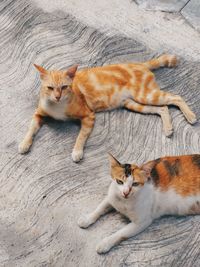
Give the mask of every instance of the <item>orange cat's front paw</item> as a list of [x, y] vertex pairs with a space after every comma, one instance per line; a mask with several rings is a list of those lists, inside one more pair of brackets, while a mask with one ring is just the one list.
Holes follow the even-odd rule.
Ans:
[[32, 144], [32, 141], [28, 140], [24, 140], [19, 144], [18, 148], [18, 152], [21, 154], [24, 154], [28, 152]]
[[83, 157], [83, 150], [76, 150], [74, 149], [72, 153], [72, 158], [74, 162], [79, 162]]

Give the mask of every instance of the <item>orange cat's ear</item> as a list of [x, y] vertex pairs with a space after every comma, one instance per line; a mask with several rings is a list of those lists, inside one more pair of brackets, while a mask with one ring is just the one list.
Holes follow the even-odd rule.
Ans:
[[66, 75], [67, 75], [72, 79], [73, 79], [76, 73], [78, 66], [79, 65], [75, 65], [71, 67], [66, 71]]
[[114, 167], [121, 166], [121, 164], [112, 154], [108, 153], [111, 167]]
[[41, 66], [40, 66], [36, 64], [34, 64], [35, 68], [40, 72], [41, 79], [42, 78], [46, 75], [47, 75], [48, 71]]

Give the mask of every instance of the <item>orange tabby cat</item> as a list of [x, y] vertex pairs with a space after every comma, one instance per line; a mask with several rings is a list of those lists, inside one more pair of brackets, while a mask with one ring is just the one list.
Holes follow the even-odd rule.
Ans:
[[99, 67], [90, 68], [77, 71], [77, 66], [74, 66], [65, 71], [49, 71], [40, 66], [34, 65], [40, 71], [41, 83], [41, 87], [39, 105], [35, 112], [28, 131], [24, 139], [19, 146], [19, 153], [26, 153], [32, 144], [34, 136], [42, 125], [42, 118], [45, 116], [50, 116], [56, 119], [64, 120], [70, 117], [76, 118], [81, 120], [81, 129], [75, 144], [72, 154], [72, 158], [76, 163], [83, 158], [83, 150], [85, 143], [93, 128], [95, 120], [95, 112], [112, 109], [120, 107], [124, 107], [132, 111], [144, 113], [151, 113], [160, 115], [163, 122], [164, 131], [167, 137], [172, 134], [172, 125], [167, 105], [174, 105], [179, 107], [190, 124], [196, 123], [196, 117], [181, 97], [170, 93], [161, 91], [155, 80], [154, 74], [150, 70], [165, 66], [172, 67], [176, 65], [177, 61], [176, 57], [172, 55], [163, 55], [158, 58], [142, 63], [133, 63], [117, 64]]

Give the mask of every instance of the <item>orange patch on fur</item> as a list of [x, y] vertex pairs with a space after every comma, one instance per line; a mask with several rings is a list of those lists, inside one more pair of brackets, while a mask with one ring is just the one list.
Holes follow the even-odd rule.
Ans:
[[[157, 162], [151, 172], [152, 179], [154, 180], [155, 185], [164, 191], [168, 190], [170, 188], [174, 189], [179, 195], [186, 196], [195, 195], [200, 193], [200, 168], [199, 161], [195, 160], [195, 155], [185, 155], [187, 156], [169, 157], [165, 157], [160, 159], [158, 163]], [[198, 162], [198, 164], [195, 163]]]
[[153, 95], [152, 99], [153, 97], [152, 102], [154, 104], [159, 104], [159, 99], [161, 95], [160, 91], [155, 91], [153, 94]]
[[35, 119], [39, 125], [40, 127], [42, 125], [43, 121], [41, 115], [38, 114], [34, 114], [34, 117]]
[[[115, 65], [104, 66], [100, 68], [106, 71], [109, 71], [111, 74], [112, 76], [112, 72], [114, 73], [118, 73], [125, 81], [129, 81], [130, 78], [132, 78], [131, 74], [122, 66], [126, 64], [124, 64], [120, 65], [121, 64]], [[98, 72], [98, 67], [93, 70], [95, 70], [96, 69]]]

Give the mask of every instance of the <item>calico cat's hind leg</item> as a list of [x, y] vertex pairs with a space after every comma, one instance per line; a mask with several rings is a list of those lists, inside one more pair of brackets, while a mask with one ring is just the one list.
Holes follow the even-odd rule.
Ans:
[[127, 99], [124, 104], [124, 107], [128, 109], [129, 110], [138, 112], [146, 114], [156, 114], [160, 115], [163, 123], [163, 129], [166, 136], [171, 136], [173, 132], [173, 128], [172, 126], [171, 119], [168, 108], [167, 106], [163, 106], [159, 107], [157, 106], [153, 106], [143, 105], [136, 102], [130, 99]]

